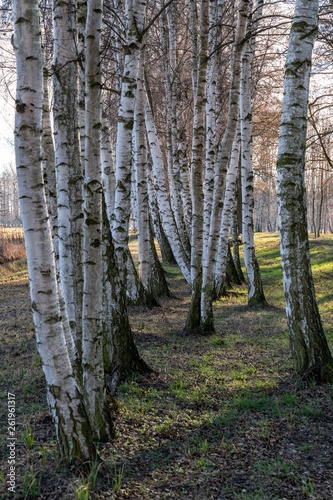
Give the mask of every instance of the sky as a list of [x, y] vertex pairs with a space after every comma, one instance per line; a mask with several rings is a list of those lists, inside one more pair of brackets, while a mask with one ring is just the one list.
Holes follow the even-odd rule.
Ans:
[[15, 161], [14, 152], [14, 123], [15, 107], [14, 109], [15, 84], [13, 80], [15, 80], [15, 63], [14, 56], [11, 45], [6, 34], [1, 34], [0, 43], [0, 174], [11, 162], [14, 166]]
[[0, 172], [4, 170], [10, 163], [14, 164], [15, 160], [14, 155], [14, 107], [12, 99], [8, 95], [7, 100], [1, 92], [0, 94]]

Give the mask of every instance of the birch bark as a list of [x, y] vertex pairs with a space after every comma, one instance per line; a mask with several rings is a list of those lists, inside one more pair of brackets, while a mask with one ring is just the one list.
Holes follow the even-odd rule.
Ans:
[[192, 141], [191, 172], [192, 212], [191, 253], [191, 266], [192, 298], [189, 312], [186, 324], [186, 329], [191, 330], [196, 330], [200, 325], [200, 306], [202, 279], [203, 225], [203, 182], [204, 160], [205, 132], [205, 109], [207, 90], [208, 39], [209, 23], [209, 0], [201, 0], [200, 29], [200, 37], [199, 60], [196, 89], [194, 100], [193, 133]]
[[58, 229], [57, 206], [56, 180], [55, 167], [55, 154], [52, 130], [51, 126], [50, 109], [48, 86], [48, 70], [46, 66], [44, 52], [42, 52], [43, 72], [43, 92], [42, 115], [42, 154], [43, 176], [44, 185], [50, 222], [56, 261], [58, 261], [59, 256], [58, 245]]
[[[190, 244], [186, 228], [182, 201], [181, 197], [180, 174], [180, 167], [178, 151], [178, 136], [176, 110], [177, 103], [174, 90], [174, 75], [173, 71], [176, 66], [176, 51], [175, 32], [172, 15], [169, 13], [167, 17], [163, 14], [159, 18], [160, 24], [160, 41], [162, 49], [162, 62], [166, 100], [167, 134], [167, 147], [168, 169], [170, 197], [171, 205], [180, 238], [184, 249], [189, 256], [190, 254]], [[169, 38], [167, 35], [169, 29]]]
[[106, 398], [103, 361], [103, 320], [102, 288], [103, 282], [102, 237], [102, 182], [101, 159], [101, 130], [102, 126], [101, 105], [100, 37], [102, 18], [102, 0], [88, 0], [86, 35], [85, 79], [86, 83], [85, 92], [86, 97], [85, 104], [85, 135], [86, 139], [85, 146], [84, 218], [84, 259], [83, 263], [84, 273], [82, 338], [83, 391], [90, 423], [95, 437], [98, 441], [107, 441], [113, 436], [113, 426]]
[[226, 188], [223, 206], [221, 228], [219, 239], [215, 275], [216, 291], [218, 298], [225, 293], [225, 275], [227, 267], [229, 232], [236, 188], [241, 136], [240, 138], [240, 128], [238, 124], [231, 155], [227, 179]]
[[[242, 141], [241, 167], [242, 205], [242, 228], [243, 248], [245, 265], [247, 273], [248, 287], [248, 305], [254, 307], [265, 307], [267, 304], [264, 294], [259, 267], [256, 257], [254, 242], [253, 217], [254, 206], [253, 185], [252, 146], [252, 121], [251, 98], [252, 64], [255, 40], [255, 36], [252, 36], [245, 44], [242, 56], [242, 66], [241, 83], [240, 106], [241, 129]], [[261, 17], [263, 8], [263, 0], [257, 0], [253, 23], [248, 23], [252, 30], [258, 29], [258, 21]], [[248, 7], [248, 17], [251, 18], [252, 12], [252, 0]]]
[[170, 205], [167, 194], [164, 171], [163, 159], [155, 126], [151, 110], [148, 103], [148, 99], [146, 97], [145, 110], [145, 116], [148, 139], [153, 165], [154, 184], [157, 201], [164, 230], [173, 252], [175, 258], [186, 281], [191, 284], [190, 262], [182, 244]]
[[198, 77], [197, 78], [198, 68], [198, 19], [197, 4], [195, 0], [188, 0], [189, 12], [189, 20], [191, 40], [191, 58], [192, 80], [193, 94], [195, 96]]
[[154, 232], [158, 242], [161, 252], [163, 262], [167, 263], [170, 265], [176, 265], [177, 263], [173, 255], [171, 247], [169, 242], [166, 236], [162, 225], [158, 207], [152, 177], [152, 168], [151, 159], [148, 162], [148, 174], [147, 178], [148, 184], [149, 202], [150, 212], [150, 216], [152, 223]]
[[119, 273], [117, 268], [114, 247], [110, 227], [110, 222], [112, 214], [108, 211], [106, 203], [104, 203], [103, 221], [104, 255], [104, 275], [103, 279], [104, 303], [104, 323], [103, 327], [104, 335], [104, 348], [103, 352], [104, 368], [107, 375], [107, 382], [112, 394], [115, 392], [118, 382], [123, 377], [127, 377], [134, 372], [149, 373], [152, 371], [140, 356], [134, 342], [128, 318], [126, 303], [126, 297], [122, 292]]
[[16, 0], [13, 4], [14, 36], [13, 43], [16, 56], [17, 84], [15, 124], [15, 148], [18, 186], [27, 255], [31, 297], [38, 351], [40, 355], [47, 386], [47, 397], [51, 415], [56, 427], [57, 437], [61, 453], [68, 461], [92, 459], [95, 454], [89, 423], [83, 404], [78, 384], [72, 369], [66, 342], [59, 304], [54, 252], [44, 190], [41, 159], [42, 92], [41, 34], [39, 20], [39, 9], [37, 0]]
[[44, 53], [42, 49], [43, 75], [43, 92], [42, 115], [42, 155], [43, 177], [47, 208], [49, 216], [54, 252], [55, 261], [58, 285], [58, 296], [63, 325], [66, 336], [66, 341], [72, 366], [81, 381], [82, 369], [80, 361], [78, 358], [76, 347], [74, 346], [72, 334], [67, 313], [66, 306], [59, 278], [59, 253], [58, 230], [57, 203], [56, 177], [55, 166], [55, 153], [51, 123], [48, 87], [48, 72], [45, 62]]
[[134, 101], [136, 93], [138, 64], [141, 46], [142, 46], [142, 33], [144, 28], [145, 12], [145, 8], [146, 2], [137, 0], [126, 0], [125, 4], [126, 10], [126, 42], [124, 68], [124, 72], [122, 80], [121, 96], [120, 107], [118, 117], [116, 152], [116, 161], [115, 176], [116, 180], [115, 201], [112, 228], [112, 234], [120, 276], [124, 289], [123, 293], [126, 294], [126, 282], [128, 250], [128, 235], [130, 211], [131, 176], [132, 162], [133, 158], [132, 151], [132, 135], [134, 115]]
[[295, 9], [289, 40], [289, 44], [285, 68], [284, 91], [277, 160], [278, 184], [277, 194], [278, 198], [280, 244], [287, 320], [289, 328], [291, 350], [296, 374], [301, 377], [321, 381], [333, 381], [333, 360], [327, 344], [320, 317], [316, 300], [311, 268], [308, 239], [306, 193], [304, 177], [307, 122], [307, 112], [312, 53], [317, 31], [318, 15], [318, 0], [296, 0]]
[[[232, 235], [233, 251], [233, 258], [234, 262], [239, 278], [241, 282], [245, 282], [245, 278], [242, 270], [239, 251], [238, 226], [237, 202], [238, 198], [238, 186], [236, 186], [235, 198], [232, 209], [231, 231]], [[239, 170], [238, 173], [239, 176]]]
[[145, 114], [144, 61], [144, 52], [142, 51], [140, 55], [137, 83], [137, 92], [134, 117], [134, 148], [135, 192], [137, 197], [136, 206], [138, 237], [139, 275], [145, 289], [150, 295], [156, 296], [165, 295], [170, 295], [164, 275], [164, 272], [157, 255], [151, 229], [151, 222], [149, 212], [148, 187], [147, 178], [147, 156]]
[[110, 138], [109, 128], [105, 112], [102, 111], [102, 137], [101, 139], [102, 147], [101, 151], [102, 155], [102, 173], [105, 197], [105, 201], [107, 209], [107, 211], [110, 215], [110, 221], [114, 212], [115, 194], [115, 173], [112, 149]]
[[150, 266], [150, 241], [149, 218], [148, 192], [146, 167], [147, 161], [147, 153], [145, 132], [144, 89], [144, 51], [142, 50], [140, 55], [137, 82], [137, 86], [134, 117], [134, 151], [135, 177], [136, 184], [135, 189], [137, 197], [137, 203], [136, 212], [137, 218], [138, 240], [139, 273], [139, 277], [148, 293], [152, 293], [151, 271]]
[[[205, 169], [204, 192], [204, 212], [203, 235], [203, 266], [205, 262], [209, 236], [210, 222], [213, 198], [214, 186], [214, 174], [217, 150], [216, 123], [217, 118], [216, 99], [216, 92], [218, 73], [218, 52], [215, 52], [209, 59], [208, 66], [206, 116], [206, 154]], [[219, 21], [219, 8], [221, 8], [221, 0], [210, 0], [209, 5], [209, 12], [210, 24], [208, 46], [210, 51], [214, 50], [218, 44], [221, 38], [220, 31], [216, 26]]]
[[233, 47], [231, 65], [231, 76], [229, 98], [228, 118], [225, 132], [219, 148], [217, 162], [215, 170], [214, 191], [208, 243], [206, 258], [203, 267], [203, 279], [201, 299], [201, 331], [204, 333], [210, 333], [214, 331], [212, 302], [214, 294], [214, 284], [216, 260], [217, 249], [221, 224], [222, 210], [223, 206], [222, 197], [225, 186], [226, 173], [236, 129], [239, 112], [239, 91], [241, 67], [241, 56], [246, 29], [248, 0], [241, 0], [239, 4], [237, 24], [235, 39]]
[[76, 0], [76, 30], [77, 52], [79, 83], [78, 108], [78, 119], [80, 142], [81, 160], [81, 164], [84, 165], [85, 157], [85, 36], [87, 12], [87, 0]]
[[80, 160], [80, 147], [78, 129], [78, 85], [77, 56], [73, 26], [75, 16], [73, 0], [53, 0], [53, 28], [54, 32], [53, 77], [53, 103], [56, 178], [57, 186], [58, 220], [59, 264], [60, 281], [79, 359], [81, 359], [82, 348], [81, 344], [82, 331], [81, 327], [83, 283], [82, 254], [82, 221], [83, 217], [82, 166]]

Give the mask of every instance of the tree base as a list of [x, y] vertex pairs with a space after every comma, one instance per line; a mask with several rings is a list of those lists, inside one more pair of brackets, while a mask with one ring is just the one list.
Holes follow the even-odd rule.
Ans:
[[211, 311], [211, 314], [206, 319], [201, 321], [199, 329], [201, 335], [206, 336], [212, 335], [216, 333], [214, 325], [213, 315]]
[[303, 372], [300, 377], [302, 381], [309, 382], [314, 381], [318, 384], [333, 383], [333, 362], [331, 361], [323, 365], [319, 363], [315, 365], [310, 367]]
[[249, 308], [258, 309], [263, 309], [269, 307], [269, 305], [266, 300], [263, 294], [259, 296], [255, 296], [251, 298], [248, 302], [248, 306]]
[[109, 393], [112, 397], [115, 395], [117, 388], [121, 381], [130, 380], [134, 374], [144, 374], [149, 375], [155, 373], [155, 371], [140, 357], [139, 357], [129, 365], [121, 368], [120, 366], [114, 367], [106, 373], [106, 382]]

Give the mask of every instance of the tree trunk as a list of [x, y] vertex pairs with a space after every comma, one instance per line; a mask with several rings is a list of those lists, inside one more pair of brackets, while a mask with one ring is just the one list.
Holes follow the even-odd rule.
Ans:
[[[248, 287], [248, 305], [251, 307], [265, 307], [267, 304], [264, 294], [259, 268], [255, 253], [253, 225], [253, 211], [254, 207], [253, 186], [252, 147], [252, 122], [251, 99], [251, 86], [252, 64], [254, 49], [255, 37], [251, 37], [246, 43], [244, 47], [242, 58], [241, 92], [240, 101], [241, 134], [242, 138], [241, 154], [242, 192], [242, 228], [243, 248], [245, 265], [247, 273]], [[254, 23], [252, 24], [251, 29], [256, 29], [258, 25], [255, 19], [261, 17], [263, 5], [263, 0], [258, 0], [256, 6]], [[248, 13], [249, 19], [251, 15], [252, 3], [250, 1]]]
[[134, 155], [135, 183], [134, 190], [137, 196], [137, 204], [136, 209], [138, 236], [138, 250], [139, 272], [139, 277], [148, 293], [152, 294], [152, 278], [150, 262], [150, 238], [149, 215], [148, 190], [147, 181], [147, 154], [145, 129], [144, 94], [144, 51], [142, 50], [140, 56], [137, 83], [137, 87], [134, 117]]
[[103, 215], [104, 261], [105, 268], [104, 277], [104, 323], [103, 327], [104, 335], [104, 345], [103, 354], [105, 372], [107, 375], [107, 382], [112, 394], [115, 392], [118, 382], [124, 377], [130, 377], [134, 372], [147, 373], [152, 373], [151, 369], [140, 356], [136, 347], [129, 322], [126, 304], [126, 297], [124, 293], [124, 289], [121, 285], [117, 267], [109, 220], [111, 215], [107, 213], [107, 206], [105, 202]]
[[[206, 111], [206, 154], [205, 169], [204, 192], [204, 210], [203, 243], [203, 265], [205, 265], [208, 243], [210, 227], [210, 220], [213, 200], [214, 184], [214, 174], [217, 150], [218, 148], [217, 142], [216, 125], [217, 118], [216, 99], [216, 93], [218, 74], [218, 52], [216, 51], [210, 58], [208, 62], [207, 94]], [[221, 30], [217, 30], [216, 26], [218, 22], [218, 11], [216, 1], [210, 1], [209, 6], [210, 27], [209, 32], [209, 39], [208, 46], [210, 51], [216, 47], [220, 41], [221, 37]]]
[[60, 281], [77, 350], [79, 361], [82, 354], [82, 330], [81, 326], [82, 310], [83, 284], [82, 254], [83, 186], [82, 166], [80, 160], [80, 146], [78, 128], [78, 85], [77, 54], [73, 27], [75, 16], [73, 0], [53, 0], [53, 25], [54, 31], [53, 64], [53, 103], [56, 177], [57, 181], [59, 262]]
[[230, 161], [223, 207], [221, 227], [217, 257], [215, 274], [216, 292], [219, 298], [225, 289], [225, 276], [227, 268], [230, 249], [228, 243], [231, 218], [235, 195], [240, 148], [240, 128], [238, 124]]
[[84, 276], [82, 353], [83, 379], [83, 389], [88, 415], [95, 439], [99, 441], [107, 441], [113, 436], [113, 426], [106, 398], [103, 359], [103, 315], [102, 292], [103, 278], [102, 239], [102, 182], [101, 159], [101, 131], [102, 127], [101, 104], [100, 39], [102, 16], [102, 0], [88, 0], [86, 35], [86, 70], [85, 77], [86, 83], [85, 92], [86, 96], [85, 105], [86, 114], [85, 119], [86, 128], [85, 158], [84, 211]]
[[162, 225], [158, 207], [154, 188], [152, 178], [152, 174], [151, 170], [152, 168], [151, 161], [148, 161], [148, 178], [147, 176], [148, 184], [150, 215], [151, 221], [153, 226], [155, 235], [157, 239], [161, 252], [163, 262], [169, 265], [178, 265], [175, 259], [169, 242], [166, 236]]
[[[78, 384], [72, 369], [68, 351], [75, 347], [67, 345], [59, 306], [54, 252], [48, 215], [45, 201], [41, 157], [42, 95], [41, 28], [39, 22], [39, 9], [37, 0], [16, 0], [13, 5], [14, 36], [13, 43], [15, 49], [17, 73], [17, 88], [15, 126], [15, 148], [18, 184], [22, 218], [26, 245], [31, 297], [38, 351], [41, 359], [47, 386], [47, 397], [51, 415], [56, 427], [57, 437], [61, 453], [67, 461], [94, 459], [95, 453], [89, 422], [83, 404]], [[66, 338], [70, 339], [70, 331]]]
[[112, 229], [112, 235], [114, 243], [117, 264], [120, 274], [120, 280], [124, 288], [126, 288], [127, 280], [128, 236], [130, 212], [131, 174], [133, 157], [132, 152], [132, 135], [134, 115], [134, 103], [137, 85], [137, 75], [139, 58], [142, 42], [141, 38], [144, 26], [145, 12], [145, 1], [133, 0], [126, 0], [125, 4], [126, 8], [126, 44], [124, 68], [122, 83], [120, 107], [118, 117], [116, 152], [116, 164], [115, 175], [116, 179], [115, 200]]
[[165, 296], [166, 297], [171, 297], [172, 295], [169, 289], [168, 284], [165, 277], [165, 273], [161, 263], [158, 257], [157, 251], [155, 245], [152, 227], [151, 219], [149, 220], [150, 250], [150, 260], [152, 288], [153, 294], [154, 296], [159, 297]]
[[245, 282], [245, 278], [242, 269], [240, 261], [239, 249], [238, 230], [237, 204], [238, 194], [238, 189], [236, 185], [236, 192], [234, 204], [232, 210], [232, 215], [231, 228], [233, 248], [233, 258], [234, 262], [239, 278], [243, 282]]
[[[169, 186], [171, 206], [181, 242], [185, 251], [189, 256], [191, 251], [189, 238], [187, 233], [181, 196], [180, 173], [180, 166], [178, 150], [178, 131], [176, 111], [177, 102], [175, 96], [174, 87], [175, 83], [172, 69], [176, 67], [176, 49], [175, 30], [173, 24], [173, 18], [169, 7], [167, 17], [164, 13], [159, 17], [160, 25], [160, 39], [162, 51], [162, 64], [166, 97], [167, 137], [167, 152], [168, 164]], [[169, 32], [169, 37], [167, 37], [167, 27]], [[170, 22], [168, 27], [167, 18]]]
[[207, 57], [208, 45], [209, 15], [209, 0], [201, 0], [200, 38], [199, 61], [196, 90], [194, 101], [193, 134], [192, 139], [191, 172], [192, 209], [191, 254], [191, 266], [192, 298], [189, 312], [186, 324], [186, 329], [190, 331], [196, 331], [200, 326], [200, 306], [202, 279], [203, 230], [203, 183], [205, 132], [205, 107], [207, 91], [207, 67], [208, 61]]
[[307, 112], [312, 51], [317, 32], [318, 14], [318, 0], [296, 0], [295, 11], [291, 29], [285, 69], [284, 92], [277, 161], [277, 168], [280, 247], [287, 317], [289, 329], [291, 349], [296, 375], [308, 379], [315, 379], [319, 381], [333, 381], [333, 360], [323, 330], [316, 300], [311, 268], [307, 226], [307, 217], [306, 194], [304, 177], [307, 122]]
[[223, 204], [222, 200], [225, 187], [225, 181], [229, 159], [236, 130], [239, 112], [239, 90], [241, 67], [241, 56], [244, 36], [246, 31], [247, 11], [249, 0], [241, 0], [238, 9], [238, 18], [234, 45], [233, 46], [231, 65], [231, 76], [229, 98], [228, 120], [225, 132], [221, 143], [219, 149], [215, 172], [214, 191], [207, 252], [203, 267], [203, 281], [201, 299], [201, 330], [207, 333], [214, 332], [213, 315], [213, 309], [212, 304], [214, 293], [214, 285], [216, 258], [221, 222]]
[[105, 201], [107, 206], [107, 210], [111, 217], [113, 213], [114, 209], [115, 197], [115, 174], [111, 143], [110, 138], [109, 128], [105, 112], [102, 111], [102, 152], [102, 172], [104, 191], [107, 195], [105, 197]]
[[56, 179], [55, 166], [55, 154], [53, 138], [51, 125], [49, 96], [48, 87], [48, 72], [45, 61], [44, 51], [42, 51], [43, 73], [43, 93], [42, 116], [42, 155], [43, 175], [44, 187], [46, 195], [47, 205], [49, 215], [56, 261], [57, 262], [59, 258], [58, 241], [58, 228], [57, 205]]
[[178, 265], [186, 281], [191, 285], [190, 263], [179, 236], [178, 231], [168, 198], [165, 180], [163, 159], [155, 126], [151, 110], [147, 99], [146, 98], [145, 115], [148, 139], [153, 165], [154, 186], [159, 210], [164, 230], [169, 242]]

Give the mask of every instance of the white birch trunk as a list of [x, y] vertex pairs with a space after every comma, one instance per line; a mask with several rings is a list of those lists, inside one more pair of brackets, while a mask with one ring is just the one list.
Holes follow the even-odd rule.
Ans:
[[[243, 248], [245, 265], [247, 273], [248, 287], [248, 305], [254, 307], [265, 307], [267, 304], [264, 294], [258, 263], [256, 258], [254, 242], [253, 215], [254, 207], [253, 184], [252, 147], [252, 121], [251, 98], [252, 64], [255, 40], [255, 35], [245, 44], [242, 56], [242, 65], [241, 84], [240, 107], [241, 129], [242, 140], [241, 169], [242, 203], [242, 228]], [[258, 20], [261, 18], [263, 6], [263, 0], [257, 0], [253, 22], [251, 26], [251, 30], [258, 28]], [[248, 9], [248, 15], [250, 19], [252, 8], [252, 2], [250, 2]]]
[[278, 201], [280, 245], [287, 319], [289, 328], [291, 350], [296, 374], [307, 379], [316, 379], [320, 381], [333, 381], [333, 362], [323, 330], [316, 300], [311, 268], [308, 237], [306, 194], [304, 178], [307, 122], [307, 112], [312, 52], [317, 31], [318, 15], [318, 0], [296, 0], [295, 11], [290, 34], [285, 70], [284, 91], [277, 160]]
[[191, 252], [191, 267], [192, 297], [190, 309], [186, 324], [186, 328], [190, 330], [196, 330], [200, 325], [200, 305], [202, 278], [203, 224], [203, 182], [204, 160], [205, 132], [205, 110], [207, 86], [207, 64], [209, 17], [209, 0], [201, 0], [200, 35], [199, 65], [198, 69], [196, 91], [194, 99], [193, 134], [192, 140], [191, 173], [192, 211]]
[[[238, 232], [238, 213], [237, 211], [239, 191], [238, 190], [238, 181], [237, 183], [235, 197], [235, 199], [233, 203], [232, 214], [231, 230], [232, 234], [233, 252], [233, 259], [239, 278], [241, 282], [245, 282], [245, 278], [242, 269], [240, 259], [239, 248], [240, 244]], [[237, 177], [239, 177], [239, 168], [238, 173]]]
[[138, 243], [139, 277], [147, 291], [151, 294], [152, 290], [150, 268], [149, 243], [149, 213], [148, 194], [146, 166], [147, 162], [147, 155], [145, 131], [145, 120], [144, 101], [145, 97], [144, 82], [144, 51], [142, 50], [140, 55], [138, 72], [136, 97], [134, 117], [134, 151], [135, 179], [137, 200], [136, 213], [137, 217]]
[[143, 31], [145, 15], [145, 1], [133, 0], [125, 0], [127, 21], [126, 48], [121, 94], [121, 99], [118, 119], [116, 153], [116, 166], [115, 171], [116, 183], [115, 200], [112, 230], [117, 261], [120, 273], [120, 277], [124, 287], [124, 294], [126, 287], [126, 274], [130, 209], [131, 177], [132, 162], [133, 158], [132, 153], [132, 135], [134, 115], [134, 101], [136, 93], [138, 64], [140, 51], [142, 43], [139, 34]]
[[104, 367], [107, 377], [107, 382], [112, 394], [115, 392], [119, 380], [123, 377], [127, 378], [135, 372], [148, 373], [152, 371], [140, 356], [134, 342], [128, 318], [126, 303], [126, 298], [123, 293], [118, 270], [116, 264], [116, 260], [110, 227], [110, 214], [107, 214], [105, 203], [105, 208], [103, 216], [104, 250], [104, 278], [103, 283], [104, 305], [104, 349], [103, 353]]
[[230, 160], [223, 206], [221, 228], [219, 239], [215, 275], [215, 283], [217, 295], [218, 297], [222, 295], [225, 287], [225, 275], [227, 266], [229, 231], [231, 222], [232, 212], [234, 205], [235, 193], [236, 189], [238, 168], [241, 138], [239, 125], [238, 124]]
[[191, 200], [190, 179], [190, 174], [189, 161], [185, 155], [183, 151], [184, 146], [183, 142], [179, 144], [180, 166], [180, 176], [181, 192], [183, 207], [184, 214], [186, 225], [187, 232], [191, 241], [192, 202]]
[[186, 227], [181, 196], [180, 175], [180, 167], [178, 151], [178, 136], [176, 112], [176, 108], [177, 102], [175, 98], [174, 85], [173, 79], [174, 79], [173, 69], [176, 65], [176, 58], [175, 54], [176, 50], [175, 33], [172, 16], [169, 13], [170, 27], [171, 34], [168, 39], [167, 34], [167, 27], [166, 16], [162, 14], [160, 17], [160, 39], [162, 50], [162, 62], [166, 100], [167, 134], [167, 150], [168, 166], [169, 186], [171, 205], [178, 231], [184, 249], [190, 256], [190, 244], [187, 232]]
[[100, 441], [108, 441], [114, 432], [105, 392], [103, 358], [103, 315], [102, 292], [103, 281], [102, 238], [102, 182], [101, 159], [101, 130], [102, 126], [101, 105], [100, 37], [102, 18], [102, 0], [88, 0], [87, 22], [86, 29], [86, 55], [85, 60], [86, 68], [85, 77], [86, 83], [85, 92], [86, 96], [85, 109], [86, 139], [85, 150], [84, 219], [84, 276], [82, 334], [82, 349], [83, 387], [86, 406], [90, 422], [95, 438]]
[[195, 95], [196, 91], [198, 76], [198, 20], [197, 5], [196, 0], [188, 0], [189, 10], [189, 24], [191, 40], [191, 59], [192, 79], [193, 95]]
[[13, 5], [14, 35], [14, 46], [16, 55], [17, 77], [17, 88], [15, 126], [15, 149], [18, 185], [27, 256], [32, 306], [38, 349], [41, 359], [47, 386], [47, 397], [51, 415], [56, 427], [57, 437], [62, 455], [69, 461], [77, 459], [88, 460], [93, 458], [95, 453], [88, 420], [83, 405], [77, 381], [73, 372], [68, 352], [74, 346], [67, 346], [59, 305], [54, 252], [44, 190], [41, 160], [42, 91], [41, 33], [39, 21], [39, 9], [37, 0], [16, 0]]
[[79, 85], [78, 108], [78, 119], [80, 142], [81, 160], [81, 164], [84, 165], [85, 157], [85, 35], [87, 12], [87, 0], [76, 0], [76, 27], [77, 53], [79, 76]]
[[58, 222], [59, 260], [60, 281], [78, 355], [80, 360], [82, 349], [81, 342], [82, 332], [81, 327], [83, 283], [82, 256], [82, 202], [83, 198], [82, 189], [82, 168], [80, 160], [80, 147], [78, 129], [78, 86], [77, 55], [75, 43], [73, 25], [75, 17], [73, 0], [53, 0], [53, 27], [54, 31], [53, 78], [54, 107], [53, 105], [56, 173], [57, 186]]
[[[214, 188], [214, 173], [217, 149], [216, 126], [217, 113], [216, 106], [216, 90], [218, 74], [218, 58], [216, 53], [209, 59], [208, 66], [207, 89], [206, 116], [206, 154], [205, 169], [204, 192], [204, 210], [203, 243], [203, 265], [205, 265], [206, 253], [207, 253], [212, 205]], [[219, 42], [221, 40], [217, 30], [212, 28], [218, 21], [216, 0], [211, 0], [209, 6], [210, 25], [208, 47], [211, 52]]]
[[151, 154], [153, 163], [153, 169], [155, 192], [164, 230], [169, 242], [178, 265], [186, 281], [191, 284], [190, 262], [181, 242], [173, 214], [171, 210], [167, 194], [164, 171], [163, 159], [155, 126], [151, 110], [148, 103], [148, 99], [146, 97], [145, 110], [145, 116], [148, 139]]
[[80, 361], [77, 356], [77, 351], [74, 345], [65, 302], [60, 284], [59, 275], [59, 253], [58, 230], [57, 203], [56, 177], [55, 166], [55, 152], [51, 125], [49, 97], [48, 90], [48, 71], [45, 65], [44, 53], [42, 51], [43, 65], [43, 94], [42, 117], [42, 155], [43, 177], [47, 206], [50, 222], [53, 244], [58, 285], [58, 294], [60, 309], [63, 320], [64, 330], [70, 358], [73, 367], [80, 378], [82, 370]]
[[219, 148], [217, 162], [215, 170], [214, 191], [208, 243], [206, 258], [203, 267], [203, 278], [201, 304], [201, 328], [202, 332], [210, 333], [214, 331], [212, 302], [214, 293], [214, 289], [216, 258], [221, 222], [223, 203], [223, 192], [225, 188], [226, 173], [236, 129], [239, 112], [239, 92], [241, 65], [241, 61], [242, 43], [246, 32], [247, 10], [249, 0], [241, 0], [239, 4], [237, 25], [235, 39], [232, 52], [228, 118], [225, 132]]
[[42, 154], [43, 176], [48, 211], [50, 219], [51, 231], [52, 234], [56, 261], [57, 262], [59, 257], [58, 244], [58, 229], [57, 206], [56, 178], [55, 167], [55, 154], [52, 130], [51, 126], [50, 109], [48, 86], [48, 70], [45, 61], [44, 53], [42, 53], [43, 65], [43, 94], [42, 117]]
[[166, 236], [162, 225], [155, 193], [152, 177], [152, 168], [151, 159], [148, 162], [148, 174], [147, 178], [148, 186], [149, 201], [150, 213], [150, 217], [153, 225], [153, 229], [159, 245], [161, 252], [162, 256], [162, 260], [170, 265], [174, 265], [177, 264], [173, 255], [171, 247], [168, 240]]
[[101, 153], [102, 155], [102, 173], [104, 190], [104, 194], [107, 211], [110, 215], [110, 220], [112, 220], [112, 215], [114, 211], [115, 195], [115, 173], [113, 157], [108, 122], [105, 114], [102, 110], [102, 139], [101, 137], [102, 145]]

